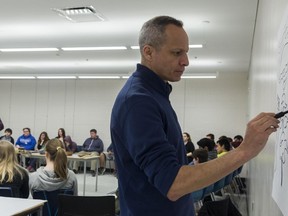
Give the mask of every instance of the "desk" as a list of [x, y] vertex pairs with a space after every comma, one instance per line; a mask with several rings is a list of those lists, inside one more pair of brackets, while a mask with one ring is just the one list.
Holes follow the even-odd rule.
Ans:
[[[97, 191], [98, 187], [98, 164], [100, 156], [91, 156], [89, 155], [81, 157], [78, 156], [77, 153], [71, 156], [67, 156], [68, 161], [69, 160], [76, 161], [83, 161], [84, 163], [84, 173], [83, 190], [83, 196], [85, 196], [86, 182], [86, 169], [87, 161], [96, 160], [97, 160], [96, 167], [96, 176], [95, 191]], [[41, 159], [45, 158], [45, 154], [33, 153], [29, 153], [27, 154], [20, 154], [23, 156], [29, 158], [34, 158]]]
[[42, 208], [46, 200], [28, 199], [17, 198], [5, 197], [0, 197], [0, 202], [1, 216], [26, 216], [31, 213], [34, 213], [36, 210], [38, 213], [38, 215], [42, 215]]

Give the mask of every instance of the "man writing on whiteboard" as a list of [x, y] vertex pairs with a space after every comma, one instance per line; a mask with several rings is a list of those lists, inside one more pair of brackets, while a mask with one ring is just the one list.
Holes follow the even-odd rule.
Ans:
[[191, 195], [192, 192], [209, 185], [224, 177], [258, 154], [264, 147], [270, 134], [276, 131], [279, 121], [274, 118], [275, 113], [262, 113], [248, 123], [244, 140], [238, 148], [213, 161], [193, 166], [188, 166], [182, 136], [182, 132], [175, 113], [169, 101], [169, 95], [172, 90], [171, 85], [167, 82], [175, 82], [180, 80], [185, 68], [189, 63], [187, 53], [189, 49], [188, 37], [183, 27], [182, 22], [171, 17], [165, 16], [160, 16], [147, 21], [142, 27], [139, 38], [141, 57], [141, 64], [137, 64], [137, 69], [130, 77], [118, 95], [114, 104], [111, 117], [111, 136], [118, 172], [121, 215], [150, 216], [166, 215], [179, 216], [194, 215], [193, 202]]

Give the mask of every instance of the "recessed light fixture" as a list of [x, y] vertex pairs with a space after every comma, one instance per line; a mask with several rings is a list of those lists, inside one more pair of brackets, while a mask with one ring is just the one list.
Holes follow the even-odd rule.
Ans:
[[37, 76], [37, 79], [75, 79], [78, 77], [74, 76]]
[[66, 47], [60, 48], [64, 51], [87, 51], [100, 50], [98, 51], [105, 50], [127, 50], [127, 47], [125, 46], [112, 46], [110, 47]]
[[4, 49], [0, 49], [1, 52], [36, 52], [51, 51], [59, 51], [59, 49], [57, 48], [2, 48]]
[[83, 6], [85, 7], [80, 7], [66, 8], [62, 9], [52, 8], [53, 11], [57, 13], [61, 16], [69, 20], [69, 21], [78, 22], [84, 22], [99, 21], [97, 22], [105, 21], [106, 19], [103, 15], [95, 10], [93, 6]]

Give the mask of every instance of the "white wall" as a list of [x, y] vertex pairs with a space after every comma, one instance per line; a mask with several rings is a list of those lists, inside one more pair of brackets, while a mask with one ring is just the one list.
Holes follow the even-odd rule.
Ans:
[[[42, 130], [47, 131], [50, 137], [56, 137], [58, 128], [63, 127], [76, 143], [81, 145], [88, 136], [90, 128], [96, 128], [101, 139], [103, 139], [106, 148], [110, 143], [110, 137], [109, 126], [111, 109], [117, 94], [123, 85], [125, 80], [40, 80], [18, 80], [10, 81], [0, 80], [0, 96], [1, 100], [0, 115], [4, 122], [6, 127], [12, 127], [14, 139], [22, 134], [22, 128], [27, 126], [32, 129], [32, 133], [37, 139]], [[246, 122], [247, 108], [247, 89], [248, 83], [246, 74], [220, 74], [218, 79], [197, 79], [183, 80], [177, 83], [173, 83], [173, 91], [171, 95], [171, 101], [176, 111], [183, 130], [190, 133], [194, 142], [196, 142], [210, 132], [215, 133], [216, 137], [223, 135], [233, 136], [237, 134], [243, 134]]]
[[[260, 0], [259, 4], [254, 41], [251, 66], [249, 78], [250, 100], [250, 108], [249, 115], [253, 116], [262, 111], [276, 111], [276, 90], [277, 68], [277, 34], [284, 10], [286, 7], [288, 2], [284, 0], [275, 0], [271, 1]], [[275, 134], [269, 140], [263, 152], [260, 153], [257, 158], [253, 159], [249, 164], [250, 175], [249, 182], [249, 211], [251, 216], [272, 216], [283, 215], [271, 197], [273, 176], [274, 160]]]

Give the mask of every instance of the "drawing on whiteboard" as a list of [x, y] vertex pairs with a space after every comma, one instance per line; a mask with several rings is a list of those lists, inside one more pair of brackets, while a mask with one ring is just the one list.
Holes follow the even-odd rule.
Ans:
[[[283, 214], [284, 215], [288, 216], [288, 204], [287, 206], [288, 198], [287, 194], [288, 188], [288, 117], [286, 115], [279, 119], [280, 123], [276, 133], [275, 153], [274, 164], [274, 174], [273, 181], [272, 196], [275, 201]], [[277, 67], [277, 112], [288, 110], [288, 6], [287, 6], [280, 25], [278, 33], [278, 54], [277, 58], [278, 62]]]
[[[278, 111], [288, 110], [287, 109], [288, 105], [287, 103], [288, 99], [286, 94], [288, 87], [287, 89], [288, 71], [288, 35], [288, 30], [287, 26], [286, 26], [282, 36], [281, 39], [280, 47], [279, 52], [280, 68], [278, 77], [277, 94], [277, 106]], [[288, 123], [288, 117], [286, 116], [280, 119], [281, 123], [280, 121], [279, 129], [277, 133], [278, 153], [278, 160], [280, 160], [280, 167], [278, 167], [280, 170], [279, 175], [280, 173], [280, 184], [282, 187], [285, 174], [285, 166], [287, 166], [286, 160], [288, 159], [288, 141], [287, 143], [288, 129], [287, 127]]]

